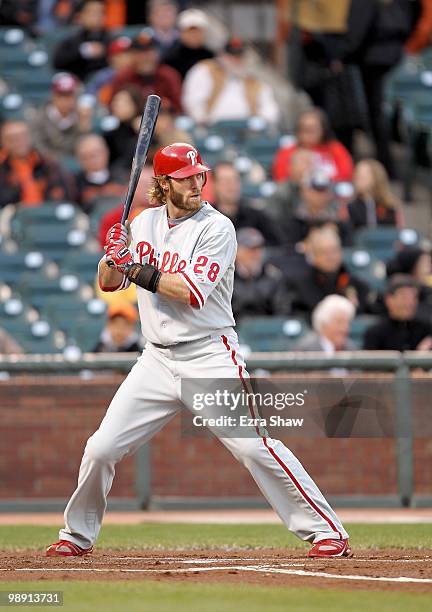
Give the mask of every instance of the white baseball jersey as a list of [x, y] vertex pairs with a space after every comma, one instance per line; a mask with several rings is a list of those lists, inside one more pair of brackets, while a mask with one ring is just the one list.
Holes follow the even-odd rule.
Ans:
[[[205, 201], [197, 212], [177, 223], [173, 220], [174, 225], [169, 225], [166, 206], [144, 210], [131, 223], [132, 240], [129, 247], [136, 263], [154, 265], [164, 273], [178, 273], [191, 291], [191, 305], [187, 305], [137, 287], [137, 298], [143, 335], [149, 342], [166, 345], [195, 340], [209, 335], [220, 329], [235, 326], [231, 304], [234, 275], [234, 266], [237, 244], [234, 226], [230, 220], [215, 209]], [[126, 288], [130, 283], [126, 277], [120, 289]]]

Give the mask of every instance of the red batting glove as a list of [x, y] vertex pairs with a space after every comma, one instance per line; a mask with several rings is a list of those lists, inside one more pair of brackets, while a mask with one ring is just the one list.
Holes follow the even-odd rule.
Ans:
[[126, 227], [120, 223], [117, 223], [111, 227], [108, 231], [106, 237], [106, 243], [117, 243], [126, 246], [128, 242], [128, 231]]
[[126, 274], [133, 263], [133, 258], [132, 254], [127, 247], [123, 244], [110, 243], [106, 247], [106, 261], [110, 266], [115, 268], [124, 274]]

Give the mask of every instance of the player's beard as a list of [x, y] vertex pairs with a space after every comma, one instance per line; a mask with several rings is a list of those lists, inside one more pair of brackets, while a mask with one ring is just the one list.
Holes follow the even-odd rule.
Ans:
[[[174, 207], [180, 210], [187, 212], [191, 212], [199, 208], [201, 204], [201, 197], [197, 198], [190, 198], [190, 196], [186, 196], [175, 191], [171, 182], [169, 185], [169, 192], [168, 196], [171, 203]], [[200, 197], [202, 192], [199, 192]]]

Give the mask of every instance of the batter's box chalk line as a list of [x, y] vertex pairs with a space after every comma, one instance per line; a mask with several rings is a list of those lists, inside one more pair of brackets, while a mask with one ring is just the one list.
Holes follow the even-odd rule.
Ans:
[[403, 576], [397, 577], [365, 576], [345, 574], [335, 574], [303, 570], [286, 569], [278, 567], [266, 566], [229, 565], [229, 566], [198, 567], [174, 569], [124, 569], [116, 568], [112, 569], [94, 568], [73, 568], [69, 567], [55, 568], [46, 567], [34, 568], [19, 568], [12, 570], [5, 568], [0, 568], [0, 571], [35, 572], [83, 572], [106, 573], [137, 573], [152, 574], [157, 573], [161, 574], [166, 573], [177, 574], [194, 572], [193, 573], [220, 571], [233, 571], [231, 570], [294, 575], [292, 576], [314, 577], [341, 580], [368, 581], [405, 583], [432, 584], [432, 579], [408, 577]]

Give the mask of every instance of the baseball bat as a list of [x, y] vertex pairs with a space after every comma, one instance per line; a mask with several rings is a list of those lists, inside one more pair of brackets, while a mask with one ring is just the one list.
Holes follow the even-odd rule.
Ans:
[[158, 116], [161, 100], [158, 95], [152, 94], [148, 96], [143, 114], [141, 120], [137, 142], [132, 164], [127, 193], [125, 199], [121, 222], [124, 225], [129, 215], [132, 203], [138, 182], [142, 169], [145, 163]]

